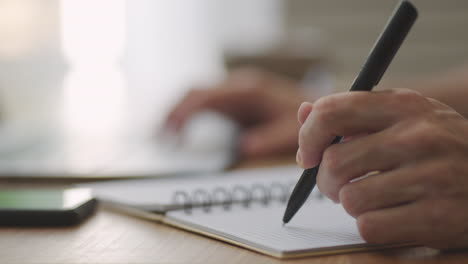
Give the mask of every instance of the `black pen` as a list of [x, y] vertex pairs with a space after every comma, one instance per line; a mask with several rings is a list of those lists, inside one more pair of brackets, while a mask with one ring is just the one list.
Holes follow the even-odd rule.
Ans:
[[[370, 53], [365, 63], [351, 86], [350, 91], [371, 91], [373, 87], [377, 85], [408, 33], [417, 18], [418, 14], [416, 8], [408, 1], [401, 1], [395, 10], [384, 30], [378, 39]], [[320, 164], [316, 167], [305, 169], [294, 189], [289, 199], [283, 219], [284, 224], [288, 223], [306, 201], [316, 184], [316, 178]], [[343, 137], [337, 136], [330, 144], [339, 143]]]

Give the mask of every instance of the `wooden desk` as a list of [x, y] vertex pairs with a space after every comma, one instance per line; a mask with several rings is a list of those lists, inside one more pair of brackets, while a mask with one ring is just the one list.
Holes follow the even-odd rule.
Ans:
[[[305, 258], [283, 261], [219, 241], [150, 221], [116, 213], [105, 209], [100, 208], [95, 216], [78, 226], [72, 227], [46, 228], [0, 228], [0, 263], [12, 264], [21, 263], [146, 263], [287, 263], [433, 263], [468, 263], [468, 250], [452, 252], [442, 252], [422, 247], [397, 249], [373, 252], [345, 254], [330, 256]], [[254, 164], [244, 164], [249, 168]]]
[[[96, 215], [78, 227], [64, 228], [0, 228], [0, 263], [6, 263], [143, 263], [278, 263], [282, 261], [228, 244], [153, 222], [107, 211], [101, 209]], [[468, 251], [460, 252], [442, 253], [436, 250], [419, 247], [366, 253], [358, 253], [319, 257], [315, 257], [284, 261], [284, 263], [428, 263], [468, 263]]]

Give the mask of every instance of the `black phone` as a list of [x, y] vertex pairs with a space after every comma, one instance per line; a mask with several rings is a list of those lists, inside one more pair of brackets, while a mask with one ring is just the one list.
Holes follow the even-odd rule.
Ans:
[[5, 226], [60, 226], [78, 224], [84, 219], [93, 214], [96, 209], [97, 202], [92, 196], [90, 189], [80, 188], [68, 188], [66, 189], [0, 189], [0, 225]]

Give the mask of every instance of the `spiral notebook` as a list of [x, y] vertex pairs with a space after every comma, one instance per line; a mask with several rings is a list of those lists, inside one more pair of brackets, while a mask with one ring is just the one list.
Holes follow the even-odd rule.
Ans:
[[258, 169], [240, 170], [195, 177], [177, 177], [171, 178], [149, 179], [118, 180], [78, 184], [79, 187], [91, 188], [95, 197], [102, 201], [108, 207], [136, 215], [161, 221], [163, 213], [173, 210], [182, 209], [186, 210], [193, 207], [205, 207], [217, 205], [226, 206], [232, 203], [239, 203], [246, 204], [255, 201], [281, 200], [286, 201], [292, 188], [297, 181], [300, 170], [295, 166], [286, 166], [267, 169]]
[[272, 256], [280, 258], [290, 258], [315, 255], [334, 254], [344, 252], [372, 250], [403, 245], [374, 245], [366, 243], [360, 236], [355, 223], [355, 219], [349, 216], [340, 205], [335, 204], [314, 189], [310, 198], [291, 222], [283, 227], [281, 219], [285, 209], [285, 203], [302, 170], [295, 167], [278, 167], [265, 169], [241, 170], [207, 177], [146, 180], [129, 180], [89, 184], [80, 186], [91, 187], [98, 198], [107, 202], [133, 211], [129, 212], [163, 222], [169, 225], [184, 229]]

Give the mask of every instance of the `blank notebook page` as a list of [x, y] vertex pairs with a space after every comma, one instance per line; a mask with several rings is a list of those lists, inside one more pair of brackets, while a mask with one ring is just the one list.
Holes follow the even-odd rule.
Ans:
[[341, 207], [326, 199], [316, 200], [309, 200], [286, 227], [281, 223], [285, 208], [284, 203], [274, 202], [266, 206], [256, 203], [247, 208], [237, 205], [228, 210], [218, 206], [213, 208], [208, 212], [198, 208], [190, 213], [182, 211], [175, 211], [167, 213], [166, 222], [199, 232], [271, 255], [279, 257], [290, 257], [303, 255], [326, 254], [345, 250], [350, 251], [369, 246], [359, 235], [354, 218], [350, 217]]

